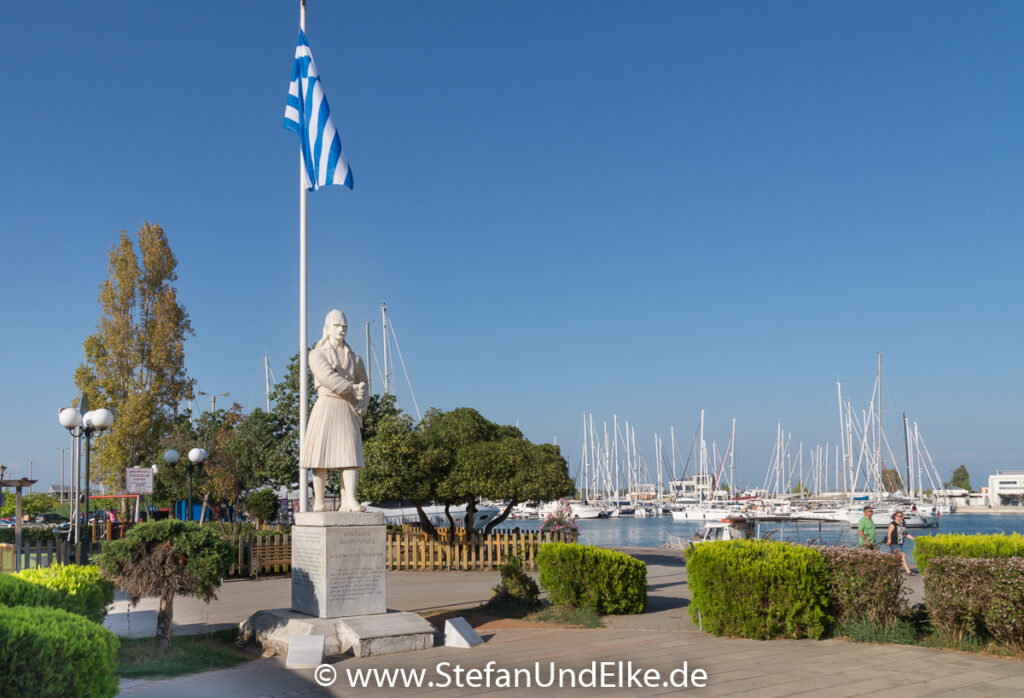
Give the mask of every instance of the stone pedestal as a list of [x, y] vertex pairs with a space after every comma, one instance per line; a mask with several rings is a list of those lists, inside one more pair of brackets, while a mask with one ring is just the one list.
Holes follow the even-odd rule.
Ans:
[[304, 512], [296, 514], [292, 532], [291, 608], [258, 611], [240, 624], [241, 638], [259, 643], [267, 653], [287, 653], [292, 639], [316, 636], [324, 637], [324, 653], [330, 657], [350, 652], [357, 658], [429, 648], [434, 644], [435, 627], [414, 613], [386, 612], [386, 527], [383, 513]]
[[364, 512], [302, 512], [296, 514], [292, 532], [291, 606], [293, 610], [320, 618], [332, 618], [386, 613], [386, 528], [383, 514]]

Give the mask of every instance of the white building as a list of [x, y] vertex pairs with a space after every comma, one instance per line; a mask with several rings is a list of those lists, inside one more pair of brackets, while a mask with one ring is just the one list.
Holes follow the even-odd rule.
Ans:
[[993, 507], [1024, 506], [1024, 470], [1000, 470], [989, 477], [988, 500]]

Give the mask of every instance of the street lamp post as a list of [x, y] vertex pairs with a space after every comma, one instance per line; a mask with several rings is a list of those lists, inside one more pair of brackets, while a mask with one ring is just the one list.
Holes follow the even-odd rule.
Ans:
[[[201, 467], [202, 463], [208, 458], [208, 453], [205, 449], [199, 448], [192, 448], [188, 454], [188, 462], [186, 465], [186, 471], [188, 482], [188, 489], [187, 508], [185, 520], [192, 521], [192, 477], [195, 468]], [[164, 453], [164, 460], [168, 465], [173, 467], [179, 461], [180, 457], [177, 451], [171, 449]]]
[[[105, 408], [87, 411], [83, 415], [77, 407], [60, 408], [58, 417], [60, 424], [66, 428], [76, 438], [85, 437], [85, 485], [84, 508], [84, 522], [88, 527], [90, 487], [90, 446], [93, 433], [110, 428], [113, 422], [113, 414]], [[84, 555], [78, 558], [79, 564], [85, 564], [91, 551], [92, 538], [91, 533], [87, 538], [84, 550]], [[80, 523], [77, 516], [75, 521], [76, 531], [76, 541], [80, 542]], [[81, 403], [81, 409], [88, 409], [88, 400], [83, 396]]]
[[192, 514], [192, 477], [193, 469], [201, 466], [208, 456], [208, 452], [204, 449], [200, 448], [193, 448], [188, 453], [189, 463], [187, 468], [188, 482], [188, 520], [191, 520]]

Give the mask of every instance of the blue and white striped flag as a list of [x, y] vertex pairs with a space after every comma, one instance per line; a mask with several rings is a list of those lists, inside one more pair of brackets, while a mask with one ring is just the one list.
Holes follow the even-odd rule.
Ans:
[[305, 168], [307, 189], [312, 191], [324, 186], [335, 184], [353, 188], [352, 173], [345, 158], [340, 140], [330, 115], [328, 103], [316, 70], [312, 55], [304, 33], [300, 30], [284, 117], [284, 128], [299, 134]]

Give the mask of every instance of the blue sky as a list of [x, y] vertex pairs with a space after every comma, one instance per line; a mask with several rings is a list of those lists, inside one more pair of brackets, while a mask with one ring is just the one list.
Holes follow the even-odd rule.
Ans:
[[[347, 311], [354, 346], [362, 353], [364, 321], [380, 336], [379, 302], [387, 300], [420, 406], [474, 406], [494, 421], [517, 422], [534, 442], [558, 439], [574, 471], [578, 467], [582, 413], [630, 420], [649, 452], [655, 431], [688, 440], [704, 407], [710, 435], [725, 443], [731, 418], [738, 419], [738, 459], [744, 480], [761, 483], [779, 421], [806, 445], [837, 440], [835, 381], [842, 379], [857, 408], [868, 405], [878, 351], [884, 353], [884, 420], [895, 442], [902, 410], [918, 423], [943, 477], [964, 462], [974, 477], [1024, 465], [1021, 431], [1021, 230], [1024, 216], [1022, 5], [1011, 3], [516, 2], [310, 2], [307, 33], [355, 179], [355, 191], [335, 187], [309, 195], [311, 338], [333, 306]], [[262, 404], [264, 351], [278, 376], [297, 345], [297, 138], [280, 127], [298, 24], [298, 1], [231, 3], [7, 3], [0, 12], [0, 89], [9, 97], [0, 117], [1, 344], [0, 462], [48, 481], [58, 478], [58, 449], [68, 442], [55, 414], [74, 394], [72, 375], [99, 314], [96, 297], [116, 235], [148, 221], [164, 226], [179, 261], [179, 291], [197, 333], [187, 344], [188, 369], [202, 391], [229, 394], [249, 408]]]

